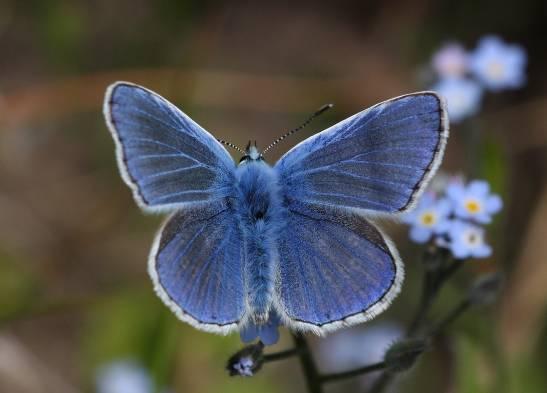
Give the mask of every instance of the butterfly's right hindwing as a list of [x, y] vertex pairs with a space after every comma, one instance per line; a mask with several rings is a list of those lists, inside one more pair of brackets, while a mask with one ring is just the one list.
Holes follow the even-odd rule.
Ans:
[[145, 211], [162, 211], [220, 199], [233, 192], [235, 163], [228, 153], [216, 139], [168, 101], [156, 94], [142, 87], [124, 82], [118, 82], [109, 87], [104, 101], [104, 114], [117, 147], [118, 164], [124, 180], [131, 188], [137, 202]]
[[159, 296], [175, 313], [180, 319], [202, 330], [225, 334], [236, 329], [245, 314], [243, 270], [244, 266], [244, 254], [242, 234], [232, 209], [224, 202], [220, 201], [200, 208], [189, 207], [171, 216], [157, 235], [149, 260], [149, 271]]
[[403, 267], [397, 252], [388, 239], [373, 225], [356, 213], [303, 203], [293, 202], [288, 207], [287, 224], [278, 241], [280, 259], [277, 292], [277, 309], [285, 323], [292, 328], [321, 334], [369, 320], [384, 310], [400, 291], [404, 273]]

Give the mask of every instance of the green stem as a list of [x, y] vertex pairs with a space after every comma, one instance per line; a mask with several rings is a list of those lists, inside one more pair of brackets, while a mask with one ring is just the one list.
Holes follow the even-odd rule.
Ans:
[[[446, 281], [456, 273], [464, 263], [462, 260], [452, 260], [448, 265], [444, 262], [438, 270], [427, 270], [424, 279], [421, 298], [417, 313], [410, 324], [406, 334], [407, 337], [411, 337], [417, 334], [423, 325], [438, 293]], [[368, 393], [380, 393], [387, 388], [394, 378], [395, 374], [391, 374], [383, 372], [370, 389]], [[460, 311], [454, 316], [450, 314], [449, 319], [440, 323], [438, 328], [434, 330], [435, 333], [440, 331], [439, 328], [443, 328], [449, 323], [459, 316], [467, 307]], [[432, 331], [431, 335], [435, 334]]]
[[449, 279], [463, 266], [464, 262], [461, 260], [456, 259], [451, 261], [448, 265], [440, 268], [439, 271], [427, 271], [425, 275], [420, 305], [416, 314], [407, 331], [407, 336], [410, 337], [416, 334], [424, 323], [438, 293], [446, 281]]
[[323, 391], [318, 371], [310, 351], [307, 343], [303, 336], [299, 334], [293, 334], [293, 338], [296, 347], [298, 351], [300, 361], [306, 380], [309, 393], [322, 393]]
[[267, 362], [271, 362], [285, 359], [296, 355], [301, 351], [297, 348], [293, 348], [286, 350], [277, 352], [269, 354], [265, 354], [263, 357], [265, 363]]
[[467, 298], [460, 302], [456, 307], [431, 330], [429, 334], [433, 337], [439, 334], [449, 325], [453, 322], [472, 306], [472, 302]]
[[340, 380], [354, 377], [368, 373], [385, 369], [386, 365], [384, 361], [366, 366], [342, 372], [336, 373], [327, 374], [320, 376], [320, 383], [327, 383]]
[[409, 326], [407, 330], [407, 335], [408, 337], [412, 336], [416, 333], [423, 323], [432, 304], [432, 300], [433, 284], [435, 273], [428, 270], [425, 275], [422, 287], [422, 292], [421, 297], [420, 304], [417, 311], [415, 316]]

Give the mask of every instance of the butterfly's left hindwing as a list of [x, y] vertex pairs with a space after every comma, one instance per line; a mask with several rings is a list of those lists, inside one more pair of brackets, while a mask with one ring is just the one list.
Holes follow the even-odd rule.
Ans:
[[287, 325], [300, 330], [314, 332], [320, 334], [343, 327], [363, 322], [372, 318], [384, 310], [399, 292], [404, 275], [403, 266], [395, 249], [381, 232], [364, 218], [354, 213], [305, 203], [292, 202], [288, 207], [287, 224], [278, 242], [280, 258], [279, 269], [279, 283], [277, 287], [278, 310]]
[[227, 333], [236, 329], [243, 317], [245, 309], [243, 273], [244, 265], [244, 257], [242, 233], [234, 214], [230, 207], [223, 202], [209, 203], [204, 207], [189, 207], [171, 216], [157, 235], [149, 260], [149, 271], [155, 286], [156, 291], [163, 301], [172, 309], [179, 318], [202, 330], [220, 333]]

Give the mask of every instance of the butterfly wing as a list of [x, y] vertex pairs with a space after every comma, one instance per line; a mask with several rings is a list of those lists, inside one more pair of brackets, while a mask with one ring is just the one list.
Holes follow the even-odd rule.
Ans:
[[216, 139], [173, 105], [158, 95], [142, 87], [124, 82], [119, 82], [109, 87], [105, 98], [104, 113], [117, 147], [118, 164], [124, 180], [131, 188], [138, 204], [147, 211], [177, 210], [166, 222], [156, 237], [149, 259], [149, 271], [157, 293], [179, 318], [202, 330], [224, 333], [235, 330], [245, 311], [243, 276], [243, 242], [233, 209], [229, 205], [235, 182], [235, 164], [229, 154]]
[[448, 133], [448, 124], [445, 106], [439, 96], [432, 92], [422, 92], [399, 97], [374, 106], [347, 119], [311, 137], [294, 147], [279, 160], [276, 165], [285, 197], [289, 199], [344, 208], [372, 211], [376, 214], [402, 212], [408, 210], [434, 173], [442, 158]]
[[423, 92], [392, 99], [355, 115], [299, 144], [282, 157], [276, 165], [281, 189], [287, 209], [287, 224], [279, 239], [279, 278], [276, 290], [277, 309], [286, 324], [298, 329], [320, 333], [365, 321], [382, 312], [399, 292], [404, 274], [403, 267], [397, 252], [387, 237], [360, 213], [371, 212], [375, 214], [403, 212], [410, 208], [440, 163], [448, 134], [446, 111], [441, 99], [434, 93]]
[[369, 320], [384, 310], [399, 292], [404, 274], [403, 266], [395, 249], [390, 242], [378, 229], [357, 213], [306, 203], [292, 202], [288, 207], [287, 224], [278, 242], [280, 262], [279, 267], [279, 277], [276, 293], [277, 310], [286, 324], [298, 330], [310, 331], [320, 334]]
[[104, 104], [104, 114], [117, 147], [118, 164], [124, 180], [131, 188], [136, 201], [144, 210], [159, 211], [216, 200], [230, 194], [234, 183], [235, 163], [229, 154], [217, 140], [176, 107], [160, 96], [142, 87], [125, 82], [117, 82], [108, 88]]
[[156, 237], [149, 259], [149, 272], [157, 292], [160, 297], [180, 319], [199, 329], [224, 334], [235, 330], [245, 314], [243, 271], [243, 244], [242, 235], [232, 210], [225, 201], [218, 201], [202, 207], [189, 207], [173, 214], [166, 222]]

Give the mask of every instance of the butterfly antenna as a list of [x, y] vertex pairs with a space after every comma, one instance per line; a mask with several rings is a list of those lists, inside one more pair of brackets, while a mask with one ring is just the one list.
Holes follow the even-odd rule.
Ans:
[[218, 139], [217, 140], [218, 142], [231, 148], [232, 148], [237, 151], [243, 154], [245, 154], [244, 150], [233, 144], [224, 140]]
[[333, 107], [333, 103], [324, 105], [315, 112], [304, 122], [299, 126], [287, 132], [275, 140], [268, 146], [264, 150], [261, 155], [263, 155], [267, 152], [277, 144], [287, 137], [306, 127], [312, 120], [320, 115], [329, 109]]

